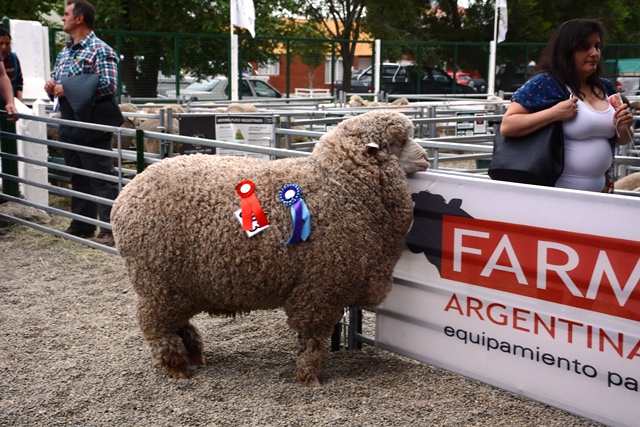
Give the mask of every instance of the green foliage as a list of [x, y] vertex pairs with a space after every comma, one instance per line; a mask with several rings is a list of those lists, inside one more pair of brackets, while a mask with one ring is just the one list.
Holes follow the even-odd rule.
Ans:
[[[367, 6], [367, 15], [363, 25], [371, 36], [382, 40], [427, 41], [430, 46], [384, 43], [384, 58], [389, 59], [411, 59], [423, 65], [446, 65], [451, 68], [478, 70], [482, 73], [488, 68], [487, 60], [488, 52], [486, 47], [462, 48], [453, 56], [450, 48], [437, 42], [476, 42], [487, 43], [493, 40], [495, 0], [469, 0], [467, 10], [460, 10], [457, 0], [396, 0], [392, 2], [385, 0], [370, 0]], [[506, 41], [498, 50], [498, 63], [519, 65], [537, 60], [544, 45], [561, 22], [579, 17], [601, 19], [609, 34], [604, 43], [638, 43], [640, 39], [640, 10], [636, 0], [567, 0], [559, 1], [537, 0], [508, 0], [508, 31]], [[522, 43], [538, 42], [542, 45], [525, 47]]]
[[61, 13], [63, 9], [63, 0], [30, 0], [8, 1], [9, 0], [3, 2], [2, 7], [0, 7], [0, 13], [10, 19], [36, 21], [40, 22], [44, 25], [48, 25], [52, 23], [52, 18], [49, 16], [51, 11], [55, 10]]
[[318, 28], [322, 28], [324, 37], [336, 40], [339, 54], [343, 60], [343, 90], [350, 91], [350, 83], [357, 42], [352, 41], [360, 38], [362, 30], [362, 24], [367, 6], [371, 0], [353, 0], [349, 1], [339, 0], [328, 0], [324, 1], [314, 0], [294, 0], [297, 6], [292, 14], [301, 14], [308, 19], [310, 24]]
[[[311, 69], [321, 65], [329, 49], [320, 39], [333, 39], [344, 64], [345, 90], [350, 79], [356, 44], [353, 40], [362, 40], [363, 31], [372, 39], [376, 38], [386, 41], [383, 52], [385, 59], [410, 58], [423, 65], [442, 65], [481, 70], [487, 70], [488, 43], [493, 37], [495, 0], [469, 0], [467, 10], [461, 10], [456, 0], [255, 0], [257, 38], [250, 38], [246, 30], [235, 28], [234, 32], [240, 35], [242, 69], [251, 62], [266, 63], [282, 47], [273, 37], [284, 36], [306, 39], [291, 42], [296, 55]], [[207, 0], [90, 0], [97, 8], [96, 28], [100, 36], [117, 49], [122, 58], [120, 72], [130, 94], [137, 97], [154, 97], [158, 73], [169, 75], [183, 73], [204, 76], [229, 73], [229, 0], [214, 2]], [[509, 26], [506, 42], [498, 49], [498, 63], [523, 63], [537, 59], [540, 50], [560, 22], [579, 17], [602, 19], [608, 34], [605, 43], [640, 43], [640, 9], [636, 0], [508, 0]], [[65, 0], [22, 0], [3, 3], [2, 13], [12, 19], [35, 20], [51, 27], [62, 27], [62, 21], [48, 22], [46, 16], [52, 9], [61, 15]], [[453, 53], [446, 43], [471, 41], [486, 44]], [[514, 45], [535, 42], [541, 43], [540, 49]], [[308, 19], [308, 25], [297, 25], [295, 19]], [[126, 35], [116, 36], [114, 30], [126, 31]], [[172, 34], [181, 34], [177, 42]]]
[[[97, 11], [96, 28], [136, 32], [177, 33], [184, 35], [176, 43], [173, 37], [154, 37], [148, 40], [138, 33], [117, 40], [104, 39], [117, 49], [121, 56], [120, 71], [129, 93], [136, 97], [155, 97], [155, 83], [159, 72], [165, 75], [190, 74], [200, 77], [230, 73], [228, 35], [230, 31], [229, 2], [218, 3], [205, 0], [93, 0]], [[242, 64], [241, 69], [247, 69], [249, 62], [266, 62], [277, 47], [271, 37], [278, 35], [279, 20], [276, 12], [291, 1], [255, 0], [257, 39], [248, 38], [246, 29], [234, 28], [234, 32], [241, 37]], [[179, 48], [179, 64], [176, 64], [176, 48]]]
[[[420, 0], [369, 0], [365, 24], [367, 32], [376, 38], [392, 40], [479, 42], [490, 42], [493, 37], [495, 0], [469, 0], [467, 9], [460, 14], [457, 0], [440, 0], [436, 1]], [[559, 24], [564, 21], [576, 18], [588, 18], [601, 19], [609, 32], [608, 43], [637, 43], [640, 38], [640, 9], [636, 0], [567, 0], [559, 1], [537, 0], [508, 0], [509, 28], [506, 42], [546, 42]]]
[[[611, 43], [637, 43], [640, 35], [638, 24], [640, 17], [640, 9], [636, 0], [569, 0], [559, 1], [537, 0], [508, 0], [509, 26], [506, 42], [546, 42], [559, 24], [569, 19], [582, 18], [600, 19], [609, 33], [606, 42]], [[485, 2], [493, 7], [494, 1]], [[489, 22], [493, 24], [493, 18]], [[481, 0], [476, 0], [477, 4]]]

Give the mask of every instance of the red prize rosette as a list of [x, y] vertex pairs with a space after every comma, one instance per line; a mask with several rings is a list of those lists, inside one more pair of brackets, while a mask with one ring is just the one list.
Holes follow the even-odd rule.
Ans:
[[242, 223], [244, 231], [251, 231], [253, 228], [253, 217], [255, 217], [259, 227], [266, 227], [269, 223], [265, 214], [254, 192], [255, 190], [255, 184], [249, 180], [245, 180], [236, 185], [236, 192], [241, 198]]

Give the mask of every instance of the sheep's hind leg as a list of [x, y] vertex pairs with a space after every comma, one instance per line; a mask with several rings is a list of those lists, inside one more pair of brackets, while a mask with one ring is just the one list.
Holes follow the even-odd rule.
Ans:
[[202, 340], [198, 331], [191, 323], [187, 323], [186, 325], [178, 329], [177, 333], [181, 337], [189, 357], [189, 362], [191, 365], [204, 366], [205, 364], [203, 353], [203, 345]]
[[318, 376], [320, 369], [320, 365], [323, 358], [324, 349], [324, 345], [322, 341], [312, 337], [306, 337], [301, 334], [298, 337], [300, 349], [297, 361], [297, 377], [305, 386], [312, 387], [320, 387]]
[[143, 333], [152, 353], [153, 358], [158, 361], [170, 376], [176, 379], [185, 379], [189, 378], [189, 356], [182, 340], [176, 332], [166, 332], [161, 335], [156, 331], [152, 332], [143, 328]]
[[158, 361], [171, 377], [178, 379], [184, 379], [189, 378], [189, 364], [202, 364], [202, 344], [197, 331], [188, 321], [189, 317], [180, 316], [175, 310], [167, 310], [166, 306], [159, 310], [152, 304], [146, 304], [142, 297], [139, 301], [137, 314], [139, 325], [150, 348], [153, 358]]

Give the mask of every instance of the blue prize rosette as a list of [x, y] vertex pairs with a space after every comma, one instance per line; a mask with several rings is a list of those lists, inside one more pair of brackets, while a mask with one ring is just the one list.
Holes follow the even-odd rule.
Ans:
[[302, 199], [302, 193], [301, 188], [296, 184], [290, 183], [284, 185], [280, 190], [278, 195], [280, 202], [291, 207], [291, 213], [293, 221], [293, 232], [286, 244], [298, 244], [302, 241], [306, 241], [310, 234], [311, 229], [310, 214], [308, 209], [305, 203]]

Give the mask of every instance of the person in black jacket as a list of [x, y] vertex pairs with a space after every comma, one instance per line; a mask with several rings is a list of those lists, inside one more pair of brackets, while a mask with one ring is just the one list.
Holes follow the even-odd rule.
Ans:
[[[56, 102], [64, 119], [119, 126], [123, 121], [115, 96], [117, 81], [117, 56], [113, 49], [97, 37], [93, 31], [95, 20], [95, 10], [93, 6], [83, 1], [70, 1], [62, 18], [64, 31], [72, 37], [57, 58], [51, 80], [46, 81], [45, 90]], [[112, 158], [102, 155], [67, 149], [62, 151], [66, 165], [77, 168], [117, 177]], [[82, 146], [111, 150], [111, 133], [61, 125], [59, 132], [59, 140]], [[82, 174], [74, 173], [71, 178], [73, 190], [112, 200], [118, 196], [118, 183]], [[103, 222], [110, 223], [111, 205], [104, 204], [77, 197], [72, 197], [72, 213], [93, 219], [97, 217]], [[94, 234], [97, 225], [74, 218], [66, 232], [79, 237], [91, 238]], [[98, 243], [111, 246], [115, 243], [110, 228], [100, 227], [98, 236], [90, 240]]]

